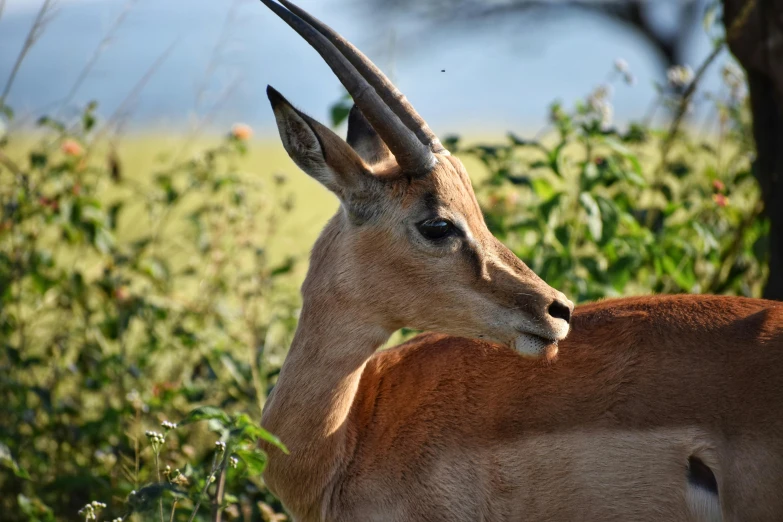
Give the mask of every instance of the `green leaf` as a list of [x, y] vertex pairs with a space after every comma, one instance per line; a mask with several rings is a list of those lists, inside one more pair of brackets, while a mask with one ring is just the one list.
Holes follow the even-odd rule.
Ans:
[[353, 104], [351, 95], [345, 92], [339, 100], [332, 105], [330, 111], [332, 126], [336, 127], [348, 118], [351, 109]]
[[17, 502], [21, 512], [25, 514], [28, 518], [29, 522], [54, 522], [55, 519], [53, 510], [36, 497], [30, 498], [20, 493], [17, 497]]
[[139, 267], [140, 271], [146, 274], [155, 281], [165, 281], [168, 277], [169, 271], [166, 265], [162, 260], [155, 258], [146, 258], [141, 261]]
[[613, 288], [619, 292], [623, 291], [627, 283], [633, 278], [636, 265], [636, 259], [631, 256], [625, 256], [612, 263], [609, 263], [608, 270], [608, 274]]
[[567, 144], [567, 140], [562, 140], [549, 154], [549, 165], [552, 170], [558, 177], [562, 177], [562, 173], [560, 167], [560, 155], [563, 149]]
[[111, 230], [116, 230], [117, 228], [119, 217], [120, 212], [124, 206], [124, 202], [118, 202], [111, 205], [108, 210], [108, 225]]
[[342, 104], [336, 104], [331, 107], [330, 114], [332, 126], [335, 127], [339, 126], [341, 123], [347, 119], [350, 113], [350, 106]]
[[532, 147], [537, 148], [549, 156], [550, 151], [545, 147], [537, 140], [529, 140], [522, 138], [510, 131], [507, 135], [512, 144], [516, 146], [521, 146]]
[[547, 201], [555, 195], [555, 190], [551, 183], [543, 178], [539, 177], [531, 180], [531, 185], [535, 193], [543, 200]]
[[623, 144], [612, 138], [606, 138], [603, 142], [615, 152], [619, 154], [631, 164], [635, 173], [639, 176], [643, 178], [643, 173], [641, 165], [636, 155]]
[[559, 205], [560, 201], [565, 194], [564, 192], [558, 192], [545, 202], [539, 206], [539, 210], [544, 219], [548, 221], [552, 211]]
[[178, 425], [184, 425], [205, 420], [211, 420], [213, 419], [219, 421], [222, 425], [227, 427], [231, 425], [231, 420], [228, 414], [219, 408], [210, 406], [201, 406], [191, 411], [183, 420], [178, 423]]
[[601, 211], [596, 201], [591, 194], [587, 192], [583, 192], [579, 198], [580, 203], [587, 213], [587, 222], [588, 228], [594, 240], [601, 241], [603, 225], [601, 218]]
[[86, 112], [83, 116], [83, 125], [85, 132], [89, 132], [94, 126], [96, 122], [95, 115], [90, 112]]
[[271, 444], [287, 454], [290, 452], [278, 437], [272, 434], [265, 429], [256, 425], [246, 427], [244, 434], [249, 437], [253, 437], [257, 439], [261, 439]]
[[267, 457], [265, 453], [259, 450], [247, 450], [239, 449], [234, 452], [236, 456], [242, 460], [247, 467], [249, 474], [258, 476], [262, 474], [266, 466], [267, 461]]
[[295, 264], [295, 260], [293, 257], [289, 257], [280, 265], [276, 266], [270, 273], [270, 277], [276, 277], [285, 274], [289, 273], [293, 268]]
[[0, 114], [2, 114], [10, 121], [12, 121], [14, 117], [14, 112], [10, 106], [3, 104], [4, 105], [0, 105]]
[[568, 225], [562, 225], [558, 227], [554, 231], [556, 239], [565, 247], [569, 246], [571, 235], [571, 227]]
[[20, 467], [16, 460], [14, 459], [9, 447], [0, 441], [0, 464], [11, 470], [17, 477], [29, 480], [30, 477], [26, 470]]
[[110, 231], [102, 227], [101, 227], [96, 230], [93, 240], [93, 244], [97, 250], [104, 254], [108, 254], [111, 250], [114, 244], [114, 238]]
[[673, 174], [676, 177], [681, 179], [688, 175], [693, 171], [690, 165], [684, 161], [680, 160], [676, 160], [678, 161], [673, 161], [667, 164], [667, 170]]
[[602, 246], [609, 242], [615, 236], [618, 226], [619, 218], [617, 209], [613, 201], [601, 196], [597, 196], [596, 198], [600, 211], [602, 226], [602, 232], [599, 244]]
[[679, 268], [672, 258], [667, 256], [662, 258], [662, 266], [664, 270], [675, 282], [683, 291], [692, 292], [695, 281], [692, 274], [685, 270]]
[[46, 154], [41, 152], [34, 152], [36, 151], [30, 153], [29, 158], [31, 168], [44, 168], [47, 164], [48, 158]]

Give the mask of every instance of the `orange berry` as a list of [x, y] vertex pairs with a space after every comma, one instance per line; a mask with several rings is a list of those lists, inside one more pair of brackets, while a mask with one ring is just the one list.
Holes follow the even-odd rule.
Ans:
[[713, 197], [714, 202], [720, 207], [724, 207], [728, 206], [729, 202], [729, 198], [726, 195], [722, 194], [714, 194]]
[[114, 290], [114, 296], [116, 300], [120, 303], [127, 302], [130, 298], [130, 293], [129, 289], [125, 286], [120, 286]]
[[67, 139], [62, 142], [61, 149], [63, 153], [69, 156], [81, 156], [84, 152], [82, 147], [79, 143], [71, 139]]
[[237, 123], [232, 126], [231, 133], [232, 137], [241, 141], [245, 141], [249, 140], [252, 136], [253, 132], [252, 128], [248, 125], [243, 123]]

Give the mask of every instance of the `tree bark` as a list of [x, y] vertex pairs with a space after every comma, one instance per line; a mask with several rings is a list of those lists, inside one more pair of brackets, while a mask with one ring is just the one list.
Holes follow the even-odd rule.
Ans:
[[769, 276], [764, 289], [763, 296], [770, 299], [783, 300], [783, 0], [724, 0], [724, 19], [729, 47], [747, 73], [757, 154], [753, 169], [760, 186], [766, 216], [770, 222], [769, 249]]

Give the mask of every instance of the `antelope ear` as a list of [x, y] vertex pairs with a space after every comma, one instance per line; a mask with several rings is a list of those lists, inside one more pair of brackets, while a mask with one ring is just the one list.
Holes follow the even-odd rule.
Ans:
[[346, 142], [325, 126], [294, 108], [278, 91], [268, 85], [267, 94], [273, 109], [282, 143], [291, 158], [303, 171], [318, 181], [335, 194], [345, 203], [361, 194], [365, 199], [368, 192], [373, 190], [378, 183], [360, 157]]
[[371, 165], [378, 163], [387, 159], [392, 156], [391, 152], [363, 115], [358, 106], [354, 105], [350, 111], [348, 121], [347, 142], [359, 155], [364, 161]]

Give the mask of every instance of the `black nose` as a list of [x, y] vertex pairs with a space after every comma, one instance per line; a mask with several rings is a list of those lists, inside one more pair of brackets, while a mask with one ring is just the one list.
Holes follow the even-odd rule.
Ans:
[[563, 319], [566, 323], [570, 323], [572, 307], [563, 303], [558, 301], [554, 301], [548, 308], [548, 312], [553, 318]]

